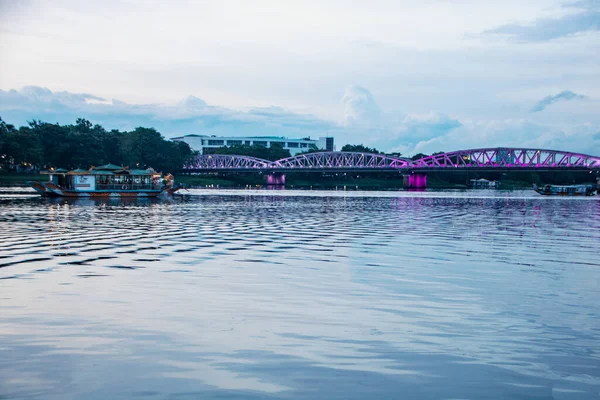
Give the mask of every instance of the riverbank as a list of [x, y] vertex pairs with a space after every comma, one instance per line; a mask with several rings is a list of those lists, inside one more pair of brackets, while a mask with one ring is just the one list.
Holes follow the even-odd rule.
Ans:
[[[291, 189], [313, 189], [334, 190], [338, 189], [359, 190], [396, 190], [404, 188], [402, 179], [385, 179], [365, 178], [340, 180], [336, 179], [327, 180], [323, 179], [299, 179], [287, 179], [285, 187]], [[263, 176], [255, 175], [240, 176], [231, 178], [195, 175], [180, 175], [175, 177], [175, 182], [184, 184], [187, 188], [217, 188], [240, 189], [252, 187], [261, 187], [266, 186]], [[0, 174], [0, 186], [8, 187], [13, 186], [28, 186], [28, 182], [39, 182], [48, 180], [48, 175], [30, 174]], [[469, 186], [440, 181], [430, 180], [427, 188], [440, 189], [465, 189]]]
[[[304, 189], [341, 190], [345, 189], [350, 190], [396, 190], [405, 188], [401, 177], [396, 176], [390, 177], [362, 177], [358, 178], [325, 176], [313, 176], [301, 174], [287, 174], [285, 187], [289, 189]], [[255, 174], [240, 174], [227, 176], [213, 175], [175, 175], [175, 182], [184, 184], [187, 188], [217, 188], [238, 189], [267, 186], [263, 175]], [[1, 173], [0, 178], [0, 186], [8, 187], [15, 186], [27, 186], [30, 181], [39, 182], [48, 180], [48, 175], [34, 174]], [[458, 182], [458, 180], [447, 181], [432, 173], [427, 180], [427, 189], [471, 189], [470, 185]], [[513, 179], [499, 179], [499, 188], [506, 190], [516, 190], [532, 188], [532, 183], [525, 180]]]
[[[311, 179], [304, 176], [292, 176], [286, 178], [285, 187], [291, 189], [316, 189], [333, 190], [338, 189], [373, 190], [396, 190], [404, 188], [403, 179], [353, 178], [344, 179], [328, 178]], [[183, 184], [187, 187], [198, 188], [223, 188], [238, 189], [250, 187], [257, 187], [266, 186], [264, 177], [259, 175], [245, 175], [225, 177], [220, 176], [196, 175], [179, 175], [175, 177], [175, 181]], [[468, 189], [467, 185], [448, 182], [433, 179], [428, 181], [427, 187], [438, 189]]]
[[5, 174], [0, 174], [0, 186], [27, 186], [29, 182], [33, 181], [38, 182], [48, 181], [48, 175], [32, 174], [9, 174], [3, 173]]

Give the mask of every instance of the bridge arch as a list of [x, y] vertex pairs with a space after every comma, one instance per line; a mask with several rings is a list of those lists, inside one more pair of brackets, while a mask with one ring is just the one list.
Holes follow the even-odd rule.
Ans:
[[548, 169], [575, 168], [600, 169], [600, 157], [593, 156], [585, 154], [554, 150], [525, 148], [500, 148], [470, 149], [432, 155], [415, 160], [410, 163], [410, 167], [414, 169], [463, 168], [541, 168]]
[[233, 170], [264, 169], [268, 168], [271, 162], [267, 160], [248, 156], [216, 154], [212, 154], [208, 155], [196, 155], [189, 163], [184, 166], [184, 170]]
[[433, 155], [414, 160], [381, 154], [350, 152], [325, 152], [305, 153], [275, 161], [270, 161], [249, 156], [216, 154], [196, 156], [184, 166], [183, 171], [238, 170], [255, 170], [259, 171], [290, 170], [394, 170], [405, 171], [466, 168], [479, 169], [588, 169], [600, 170], [600, 157], [579, 153], [544, 149], [499, 147], [462, 150]]
[[351, 152], [341, 152], [326, 152], [304, 153], [291, 157], [275, 161], [270, 164], [270, 168], [285, 169], [398, 169], [407, 168], [409, 161], [403, 159], [382, 154]]

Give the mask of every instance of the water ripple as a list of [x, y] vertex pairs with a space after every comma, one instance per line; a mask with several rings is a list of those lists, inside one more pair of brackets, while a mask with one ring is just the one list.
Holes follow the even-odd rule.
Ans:
[[0, 203], [0, 398], [73, 399], [138, 398], [325, 398], [330, 399], [395, 398], [491, 398], [598, 398], [600, 390], [600, 319], [599, 286], [600, 201], [596, 199], [551, 199], [511, 192], [434, 192], [418, 193], [195, 191], [193, 195], [169, 201], [78, 201], [4, 198]]

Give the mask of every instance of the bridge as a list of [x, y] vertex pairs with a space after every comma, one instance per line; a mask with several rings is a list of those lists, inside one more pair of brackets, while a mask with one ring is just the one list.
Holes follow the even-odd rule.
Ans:
[[471, 149], [437, 154], [414, 160], [382, 154], [347, 152], [325, 152], [305, 153], [275, 161], [271, 161], [247, 156], [214, 154], [210, 155], [198, 155], [185, 165], [182, 172], [194, 173], [211, 172], [266, 172], [270, 174], [272, 183], [282, 183], [277, 178], [287, 171], [322, 172], [396, 171], [407, 177], [407, 187], [426, 187], [426, 172], [431, 171], [459, 171], [463, 170], [480, 171], [514, 171], [591, 170], [600, 171], [600, 157], [583, 154], [555, 150], [522, 148], [503, 148]]

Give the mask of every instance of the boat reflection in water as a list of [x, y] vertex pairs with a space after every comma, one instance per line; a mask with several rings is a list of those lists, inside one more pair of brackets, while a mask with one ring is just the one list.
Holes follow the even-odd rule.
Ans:
[[45, 203], [54, 205], [65, 206], [92, 207], [105, 205], [106, 206], [137, 206], [135, 205], [144, 206], [156, 204], [173, 203], [181, 200], [183, 196], [176, 197], [165, 195], [160, 195], [155, 197], [83, 197], [76, 198], [70, 197], [47, 197], [43, 199]]

